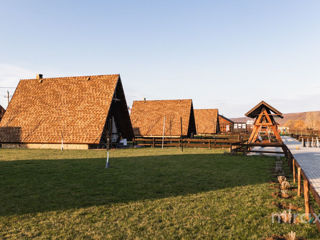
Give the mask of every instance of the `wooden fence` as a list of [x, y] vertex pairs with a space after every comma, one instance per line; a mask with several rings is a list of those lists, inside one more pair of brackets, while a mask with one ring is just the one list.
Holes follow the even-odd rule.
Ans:
[[309, 129], [311, 130], [291, 130], [290, 133], [291, 131], [291, 135], [304, 136], [320, 136], [320, 130], [313, 130]]
[[320, 136], [318, 135], [299, 135], [291, 134], [291, 138], [292, 137], [303, 143], [303, 146], [306, 147], [320, 147]]
[[168, 138], [164, 138], [155, 137], [151, 138], [135, 138], [133, 141], [134, 146], [155, 147], [174, 147], [201, 148], [230, 148], [232, 144], [241, 142], [241, 137], [235, 138], [226, 137], [222, 138]]

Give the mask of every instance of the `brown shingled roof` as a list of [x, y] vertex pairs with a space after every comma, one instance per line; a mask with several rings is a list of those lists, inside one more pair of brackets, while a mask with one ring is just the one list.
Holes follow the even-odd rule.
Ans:
[[[165, 136], [189, 136], [196, 133], [194, 117], [192, 99], [186, 100], [158, 100], [134, 101], [132, 106], [131, 117], [132, 124], [135, 136], [163, 136], [164, 117], [165, 119]], [[182, 118], [182, 135], [181, 132], [181, 127], [180, 118]]]
[[197, 132], [199, 134], [216, 134], [218, 129], [219, 122], [218, 117], [218, 109], [194, 109]]
[[283, 118], [283, 114], [279, 111], [264, 101], [262, 101], [245, 114], [245, 116], [252, 118], [256, 118], [261, 112], [263, 108], [268, 109], [268, 111], [270, 111], [274, 113], [274, 117], [275, 116], [282, 118]]
[[[63, 139], [64, 143], [79, 144], [83, 143], [88, 144], [99, 144], [101, 140], [115, 91], [118, 87], [122, 93], [123, 92], [120, 75], [98, 75], [94, 76], [88, 76], [68, 77], [21, 80], [19, 83], [0, 124], [0, 142], [17, 143], [60, 143], [63, 135]], [[127, 107], [123, 93], [123, 102], [122, 110]], [[131, 127], [128, 110], [126, 108], [129, 123], [125, 124]], [[130, 135], [130, 131], [126, 134]]]
[[233, 121], [232, 120], [228, 118], [223, 115], [219, 115], [219, 121], [223, 121], [227, 123], [233, 124], [235, 122]]

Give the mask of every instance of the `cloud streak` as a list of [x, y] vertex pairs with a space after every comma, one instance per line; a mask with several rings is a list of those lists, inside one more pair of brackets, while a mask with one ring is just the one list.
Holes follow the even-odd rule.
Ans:
[[35, 73], [35, 71], [20, 67], [8, 64], [4, 64], [0, 63], [0, 105], [2, 105], [5, 109], [7, 106], [7, 98], [6, 100], [7, 91], [9, 91], [11, 96], [12, 95], [20, 79], [29, 78], [30, 78], [34, 77]]

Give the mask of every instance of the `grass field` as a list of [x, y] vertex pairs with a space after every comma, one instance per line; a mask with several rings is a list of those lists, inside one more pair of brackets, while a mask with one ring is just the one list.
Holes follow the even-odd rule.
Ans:
[[[271, 214], [278, 211], [272, 204], [270, 180], [275, 159], [271, 157], [248, 156], [233, 156], [223, 154], [223, 150], [195, 149], [186, 149], [182, 151], [174, 149], [132, 149], [111, 151], [111, 168], [104, 169], [106, 152], [101, 150], [77, 151], [33, 150], [10, 150], [0, 149], [0, 239], [151, 239], [262, 239], [273, 234], [284, 234], [294, 230], [299, 236], [311, 239], [319, 239], [315, 226], [310, 224], [295, 225], [271, 223]], [[303, 206], [303, 198], [295, 202]]]

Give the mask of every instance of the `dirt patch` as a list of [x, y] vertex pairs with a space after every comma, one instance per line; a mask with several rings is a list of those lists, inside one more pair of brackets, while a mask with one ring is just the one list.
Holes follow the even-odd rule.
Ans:
[[291, 230], [291, 232], [283, 236], [279, 235], [272, 235], [272, 236], [265, 239], [266, 240], [306, 240], [305, 238], [297, 237], [295, 232], [292, 232]]
[[299, 207], [294, 205], [280, 202], [272, 202], [272, 206], [273, 205], [280, 209], [289, 210], [300, 211], [303, 209]]
[[273, 192], [271, 195], [272, 197], [276, 199], [280, 198], [280, 192]]

